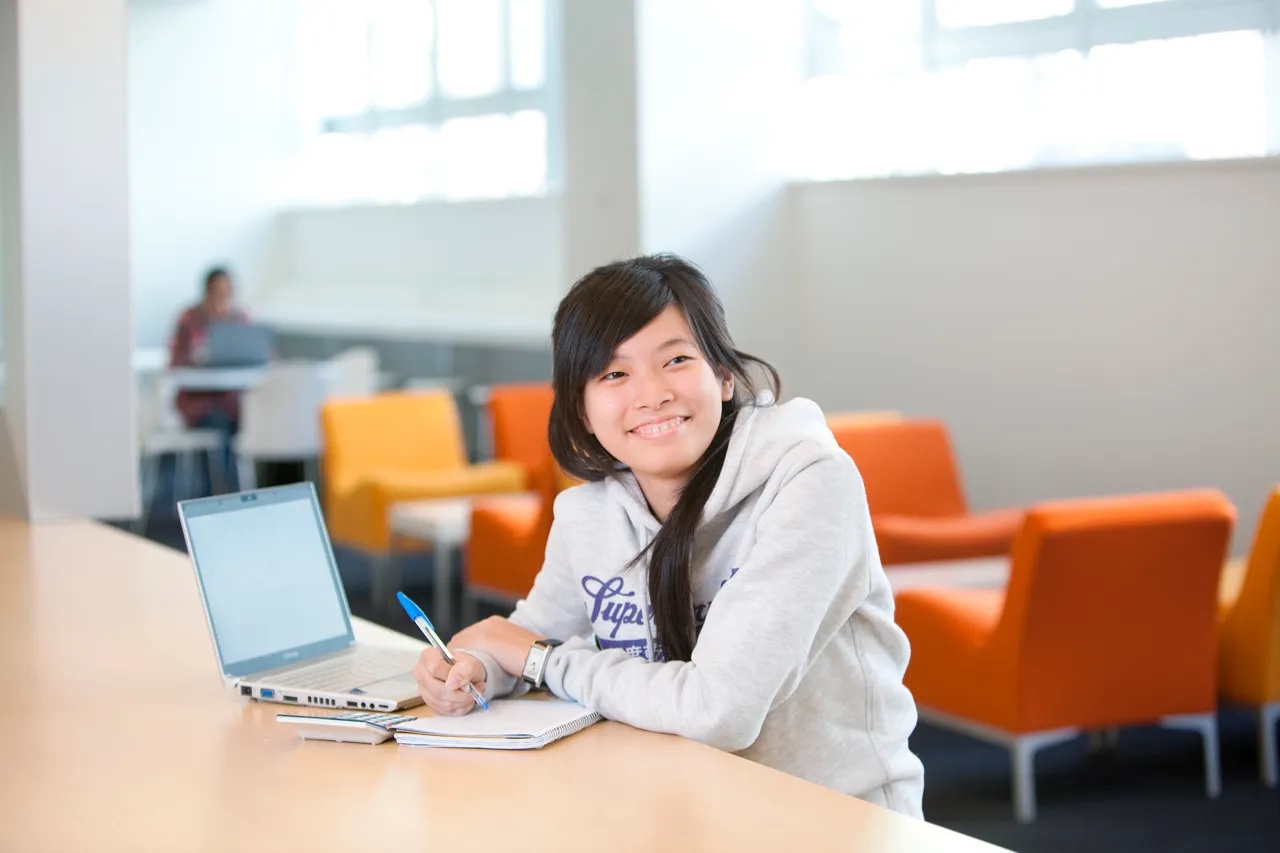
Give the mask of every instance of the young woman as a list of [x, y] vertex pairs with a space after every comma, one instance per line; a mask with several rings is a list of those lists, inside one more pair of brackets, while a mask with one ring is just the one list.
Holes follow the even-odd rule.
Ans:
[[[779, 379], [771, 366], [734, 348], [719, 300], [701, 271], [675, 256], [651, 256], [609, 264], [582, 277], [559, 305], [553, 331], [555, 400], [550, 427], [551, 450], [565, 471], [587, 482], [558, 496], [543, 569], [511, 617], [486, 619], [455, 636], [458, 662], [451, 670], [435, 650], [424, 652], [415, 671], [425, 703], [437, 713], [464, 714], [474, 706], [462, 685], [472, 681], [488, 698], [542, 686], [625, 724], [682, 735], [909, 815], [920, 816], [924, 770], [906, 743], [918, 717], [902, 679], [909, 653], [906, 638], [893, 622], [893, 600], [876, 549], [863, 487], [851, 459], [837, 446], [818, 406], [803, 398], [776, 405]], [[769, 376], [772, 393], [758, 394], [749, 369], [753, 364]]]

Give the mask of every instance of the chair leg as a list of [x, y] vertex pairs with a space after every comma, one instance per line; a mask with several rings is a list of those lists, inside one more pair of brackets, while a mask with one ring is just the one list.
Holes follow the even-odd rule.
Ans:
[[193, 484], [195, 480], [191, 454], [184, 452], [175, 454], [175, 502], [185, 499], [185, 497], [194, 495], [196, 489]]
[[1091, 754], [1100, 754], [1113, 751], [1117, 748], [1119, 736], [1119, 727], [1108, 727], [1101, 729], [1094, 729], [1089, 731], [1089, 744]]
[[433, 552], [434, 572], [433, 606], [440, 632], [442, 637], [451, 637], [458, 630], [452, 615], [452, 587], [453, 555], [451, 546], [447, 543], [437, 540], [434, 544]]
[[152, 505], [155, 498], [160, 476], [160, 470], [161, 458], [160, 454], [151, 454], [146, 456], [142, 464], [141, 499], [141, 511], [136, 530], [140, 534], [144, 534], [148, 528]]
[[1193, 730], [1199, 732], [1202, 736], [1204, 752], [1206, 794], [1211, 799], [1218, 797], [1221, 792], [1221, 777], [1218, 736], [1217, 719], [1214, 713], [1195, 715], [1185, 715], [1162, 718], [1161, 725], [1168, 728]]
[[211, 489], [215, 495], [223, 494], [226, 486], [226, 480], [221, 451], [214, 449], [208, 449], [205, 453], [209, 474]]
[[1034, 766], [1034, 757], [1037, 746], [1032, 740], [1024, 738], [1016, 738], [1011, 745], [1011, 766], [1013, 789], [1013, 799], [1015, 818], [1019, 823], [1026, 824], [1034, 821], [1036, 813]]
[[372, 557], [370, 594], [371, 604], [375, 610], [381, 611], [392, 607], [395, 591], [401, 586], [401, 564], [399, 556], [392, 543], [385, 554], [377, 554]]
[[1080, 729], [1064, 728], [1014, 736], [1007, 742], [1010, 747], [1015, 819], [1022, 824], [1034, 822], [1036, 815], [1034, 760], [1035, 754], [1042, 749], [1078, 737]]
[[1280, 720], [1280, 702], [1273, 702], [1262, 706], [1259, 710], [1259, 743], [1261, 780], [1268, 787], [1275, 788], [1280, 780], [1280, 770], [1278, 766], [1276, 727]]

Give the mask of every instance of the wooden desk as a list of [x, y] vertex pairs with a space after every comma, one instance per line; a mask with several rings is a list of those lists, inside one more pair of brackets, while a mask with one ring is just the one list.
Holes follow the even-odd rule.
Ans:
[[[0, 518], [0, 679], [9, 694], [0, 709], [0, 850], [114, 851], [320, 850], [751, 850], [976, 851], [997, 849], [944, 829], [917, 822], [692, 742], [605, 723], [534, 753], [508, 753], [306, 742], [272, 719], [283, 706], [247, 702], [221, 686], [190, 565], [183, 556], [128, 534], [90, 523], [25, 524]], [[409, 638], [361, 622], [360, 637], [417, 645]]]

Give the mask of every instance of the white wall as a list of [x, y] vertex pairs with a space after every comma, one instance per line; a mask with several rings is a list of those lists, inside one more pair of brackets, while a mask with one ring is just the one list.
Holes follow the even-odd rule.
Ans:
[[797, 338], [796, 263], [783, 148], [788, 99], [801, 78], [802, 5], [794, 0], [647, 0], [639, 5], [640, 104], [641, 242], [645, 252], [676, 252], [700, 265], [718, 288], [739, 347], [773, 362], [787, 376], [798, 367], [791, 342]]
[[279, 278], [273, 217], [286, 189], [291, 153], [298, 144], [293, 79], [293, 0], [218, 0], [214, 2], [132, 3], [129, 18], [130, 157], [136, 335], [139, 344], [151, 346], [166, 343], [179, 310], [198, 299], [202, 272], [215, 262], [232, 264], [242, 285], [242, 297], [251, 303], [262, 284]]
[[828, 409], [889, 407], [944, 418], [952, 430], [971, 499], [978, 508], [1054, 497], [1204, 485], [1222, 487], [1241, 510], [1235, 548], [1246, 548], [1264, 496], [1280, 472], [1280, 160], [1251, 163], [1192, 164], [808, 185], [795, 189], [807, 307], [802, 323], [806, 365], [793, 389], [817, 397]]
[[638, 22], [643, 3], [561, 0], [561, 24], [551, 41], [562, 57], [564, 174], [563, 199], [563, 295], [573, 282], [596, 266], [640, 253], [641, 212], [639, 199], [638, 126]]
[[431, 314], [510, 315], [541, 313], [549, 335], [551, 312], [562, 291], [560, 202], [556, 199], [515, 199], [496, 201], [296, 210], [281, 213], [278, 230], [282, 263], [280, 279], [258, 296], [258, 307], [267, 314], [345, 317], [366, 322], [385, 316], [389, 321], [398, 316]]
[[37, 521], [80, 516], [128, 517], [136, 512], [138, 499], [129, 294], [129, 221], [127, 164], [125, 0], [42, 0], [38, 4], [0, 0], [0, 182], [4, 186], [3, 207], [6, 396], [0, 445], [0, 507]]

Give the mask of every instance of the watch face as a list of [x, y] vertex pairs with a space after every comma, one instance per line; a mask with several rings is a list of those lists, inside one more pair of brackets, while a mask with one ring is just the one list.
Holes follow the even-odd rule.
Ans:
[[548, 649], [541, 642], [534, 642], [527, 656], [522, 674], [523, 679], [531, 684], [538, 685]]

